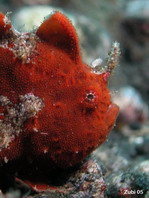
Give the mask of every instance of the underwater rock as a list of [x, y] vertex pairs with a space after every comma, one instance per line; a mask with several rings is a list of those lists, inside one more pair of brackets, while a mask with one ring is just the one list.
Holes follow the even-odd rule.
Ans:
[[143, 177], [138, 174], [133, 173], [129, 172], [122, 173], [118, 172], [120, 173], [115, 173], [110, 175], [106, 180], [107, 188], [107, 196], [111, 198], [115, 198], [124, 197], [131, 198], [144, 197], [147, 191], [147, 186], [146, 184], [145, 191], [141, 186], [137, 186], [137, 181], [141, 180], [145, 184], [144, 182], [148, 182], [148, 179], [145, 177]]
[[53, 188], [49, 189], [48, 190], [41, 193], [39, 190], [39, 192], [36, 196], [36, 194], [33, 196], [28, 196], [28, 198], [100, 198], [105, 198], [104, 192], [105, 194], [106, 186], [103, 177], [102, 171], [100, 166], [94, 161], [92, 160], [88, 160], [81, 165], [79, 169], [72, 174], [71, 175], [70, 177], [63, 185], [59, 186], [53, 186]]
[[103, 164], [106, 175], [109, 174], [111, 174], [111, 172], [116, 172], [125, 169], [130, 166], [129, 158], [121, 153], [119, 151], [119, 145], [116, 144], [110, 147], [107, 146], [107, 143], [105, 143], [105, 146], [101, 146], [101, 148], [94, 151], [93, 155], [97, 161]]
[[113, 94], [113, 101], [120, 106], [120, 111], [117, 122], [117, 126], [115, 127], [119, 128], [125, 125], [127, 125], [131, 127], [132, 129], [136, 129], [140, 128], [143, 123], [147, 122], [149, 110], [147, 105], [143, 100], [139, 92], [134, 88], [130, 86], [126, 86], [119, 89], [116, 94]]
[[92, 153], [94, 157], [101, 166], [105, 175], [105, 182], [107, 186], [107, 192], [106, 190], [107, 197], [114, 198], [124, 197], [131, 198], [144, 198], [148, 196], [149, 172], [148, 150], [149, 140], [149, 127], [145, 130], [141, 127], [136, 134], [132, 129], [127, 135], [120, 131], [114, 131], [109, 137], [105, 144]]
[[107, 190], [107, 195], [112, 198], [123, 197], [128, 197], [132, 198], [136, 197], [140, 198], [141, 197], [143, 198], [148, 192], [149, 188], [149, 161], [143, 161], [134, 167], [130, 168], [129, 171], [120, 172], [111, 174], [106, 178]]

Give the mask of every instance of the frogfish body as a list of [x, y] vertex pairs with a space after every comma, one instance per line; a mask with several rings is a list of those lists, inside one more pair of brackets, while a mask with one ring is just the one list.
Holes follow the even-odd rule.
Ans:
[[29, 33], [20, 33], [15, 30], [5, 15], [0, 14], [0, 162], [1, 166], [18, 171], [18, 177], [23, 178], [31, 182], [30, 175], [32, 175], [32, 171], [37, 170], [43, 174], [46, 173], [54, 167], [67, 168], [78, 164], [95, 149], [106, 140], [107, 136], [114, 125], [118, 112], [118, 106], [112, 103], [110, 93], [107, 87], [107, 82], [110, 75], [110, 70], [105, 70], [104, 72], [96, 73], [87, 65], [83, 62], [80, 54], [79, 43], [75, 30], [70, 21], [61, 12], [56, 12], [44, 21], [37, 30]]

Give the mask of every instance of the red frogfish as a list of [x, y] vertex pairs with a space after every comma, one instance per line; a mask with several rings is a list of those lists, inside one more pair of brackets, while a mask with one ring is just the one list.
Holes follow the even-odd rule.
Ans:
[[[1, 168], [10, 169], [17, 173], [17, 177], [32, 184], [33, 180], [37, 185], [36, 173], [41, 176], [46, 175], [51, 170], [56, 167], [64, 169], [77, 165], [91, 153], [95, 149], [105, 141], [115, 122], [118, 112], [118, 106], [112, 103], [110, 93], [107, 86], [108, 79], [117, 62], [117, 58], [119, 53], [118, 44], [114, 43], [108, 58], [107, 66], [104, 69], [99, 67], [90, 67], [82, 61], [79, 45], [79, 41], [74, 27], [66, 16], [59, 12], [56, 12], [45, 20], [37, 29], [32, 32], [26, 33], [20, 33], [15, 30], [6, 16], [1, 13], [0, 16], [0, 160]], [[96, 60], [93, 65], [96, 65]]]

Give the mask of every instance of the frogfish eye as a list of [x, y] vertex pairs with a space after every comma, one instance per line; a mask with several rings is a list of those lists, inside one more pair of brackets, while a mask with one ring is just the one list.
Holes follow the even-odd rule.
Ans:
[[89, 91], [86, 93], [86, 98], [84, 99], [88, 102], [94, 102], [96, 99], [96, 93], [92, 92], [94, 91]]
[[90, 90], [86, 90], [83, 94], [81, 101], [81, 103], [83, 106], [83, 108], [90, 109], [95, 109], [97, 107], [98, 103], [98, 97], [99, 99], [97, 92], [91, 89]]

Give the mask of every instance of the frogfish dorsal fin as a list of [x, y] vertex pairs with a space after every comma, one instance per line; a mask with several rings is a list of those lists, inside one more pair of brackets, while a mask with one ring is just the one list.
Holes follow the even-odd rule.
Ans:
[[80, 59], [80, 54], [79, 43], [77, 35], [75, 29], [67, 17], [61, 13], [57, 11], [42, 23], [39, 28], [38, 28], [36, 33], [39, 38], [58, 48], [66, 52], [70, 57], [73, 61], [77, 63]]

